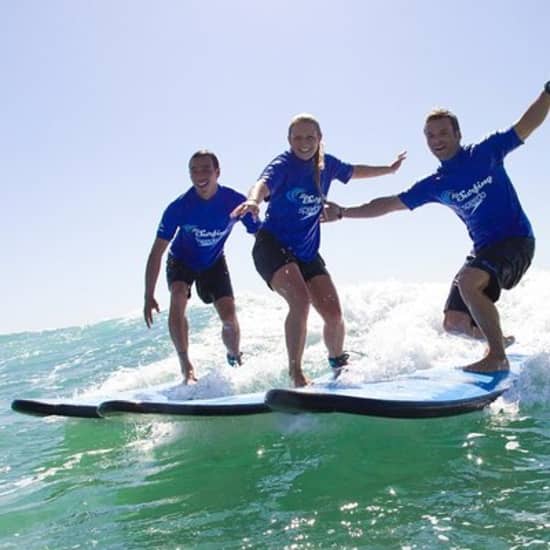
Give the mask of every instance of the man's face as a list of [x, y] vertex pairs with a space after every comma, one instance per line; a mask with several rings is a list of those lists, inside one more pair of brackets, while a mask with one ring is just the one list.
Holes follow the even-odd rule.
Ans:
[[445, 118], [433, 119], [427, 122], [424, 131], [429, 149], [440, 161], [449, 160], [457, 153], [460, 147], [460, 142], [461, 136], [459, 132], [453, 128], [451, 119], [444, 117]]
[[193, 159], [192, 160], [189, 167], [191, 180], [199, 195], [207, 197], [211, 195], [215, 190], [220, 173], [219, 169], [215, 168], [211, 157], [207, 156], [200, 156]]

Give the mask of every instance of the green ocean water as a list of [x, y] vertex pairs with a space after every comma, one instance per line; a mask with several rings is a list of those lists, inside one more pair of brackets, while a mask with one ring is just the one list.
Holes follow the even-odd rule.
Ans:
[[[14, 397], [62, 396], [97, 388], [124, 388], [162, 381], [178, 376], [163, 317], [152, 332], [145, 329], [141, 319], [112, 320], [82, 327], [0, 336], [0, 548], [220, 548], [432, 548], [467, 549], [550, 548], [550, 360], [546, 330], [548, 321], [536, 310], [534, 294], [550, 280], [546, 274], [529, 282], [523, 292], [523, 312], [533, 303], [529, 328], [518, 327], [525, 353], [529, 354], [528, 370], [515, 397], [483, 411], [449, 418], [421, 420], [398, 420], [339, 414], [300, 415], [266, 414], [239, 417], [201, 418], [126, 416], [99, 420], [31, 417], [9, 410]], [[378, 353], [391, 359], [386, 363], [372, 355], [387, 372], [390, 363], [400, 370], [432, 362], [479, 351], [463, 341], [456, 342], [441, 334], [437, 321], [439, 313], [438, 287], [423, 286], [411, 294], [409, 286], [394, 285], [350, 289], [347, 314], [350, 345], [366, 350], [374, 348], [367, 335], [376, 338]], [[255, 390], [286, 383], [279, 323], [284, 312], [275, 308], [267, 320], [263, 300], [250, 298], [241, 316], [243, 335], [248, 332], [249, 360], [239, 373], [227, 375], [215, 320], [207, 308], [190, 309], [196, 355], [203, 358], [201, 375], [215, 379], [234, 376], [237, 389]], [[305, 365], [309, 372], [324, 368], [319, 322], [312, 318]], [[423, 312], [426, 321], [414, 329], [411, 342], [403, 335], [397, 345], [388, 326], [410, 325], [407, 316]], [[503, 320], [518, 325], [516, 302], [504, 303]]]

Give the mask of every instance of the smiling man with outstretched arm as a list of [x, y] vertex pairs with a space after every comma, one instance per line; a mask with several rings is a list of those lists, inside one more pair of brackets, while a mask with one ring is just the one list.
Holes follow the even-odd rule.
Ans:
[[454, 279], [444, 310], [444, 327], [447, 331], [487, 340], [487, 354], [480, 360], [464, 368], [469, 371], [476, 372], [506, 371], [510, 368], [504, 349], [514, 338], [503, 336], [496, 304], [502, 288], [509, 289], [517, 285], [531, 263], [535, 248], [534, 232], [503, 165], [505, 156], [524, 142], [544, 121], [550, 108], [550, 80], [542, 92], [521, 117], [508, 131], [496, 132], [476, 144], [462, 146], [460, 127], [456, 116], [448, 110], [438, 109], [429, 113], [425, 121], [424, 132], [428, 147], [441, 164], [435, 173], [417, 182], [408, 190], [396, 195], [377, 198], [365, 204], [345, 208], [335, 203], [327, 203], [324, 213], [324, 222], [345, 218], [371, 218], [406, 209], [412, 210], [425, 204], [435, 202], [450, 207], [465, 224], [473, 244], [473, 250]]

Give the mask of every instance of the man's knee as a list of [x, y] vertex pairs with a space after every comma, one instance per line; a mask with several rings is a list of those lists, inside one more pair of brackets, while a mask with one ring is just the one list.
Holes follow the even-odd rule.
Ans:
[[183, 295], [187, 300], [190, 290], [190, 286], [186, 283], [182, 281], [173, 281], [170, 286], [170, 294], [172, 298], [181, 298]]
[[213, 303], [218, 313], [219, 318], [224, 325], [235, 325], [237, 321], [235, 302], [233, 297], [225, 296], [220, 298]]
[[472, 320], [469, 314], [459, 311], [449, 310], [445, 312], [443, 323], [443, 327], [446, 332], [454, 334], [464, 334], [471, 335], [473, 330]]
[[472, 295], [482, 293], [489, 284], [490, 280], [490, 275], [486, 272], [477, 268], [466, 267], [460, 271], [455, 280], [457, 286], [462, 297], [466, 300]]

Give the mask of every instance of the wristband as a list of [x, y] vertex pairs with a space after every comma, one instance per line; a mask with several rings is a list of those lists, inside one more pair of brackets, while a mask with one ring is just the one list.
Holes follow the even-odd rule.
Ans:
[[341, 207], [340, 206], [339, 211], [337, 216], [338, 220], [340, 220], [342, 219], [344, 214], [345, 208]]
[[544, 89], [545, 92], [550, 95], [550, 81], [546, 82]]

